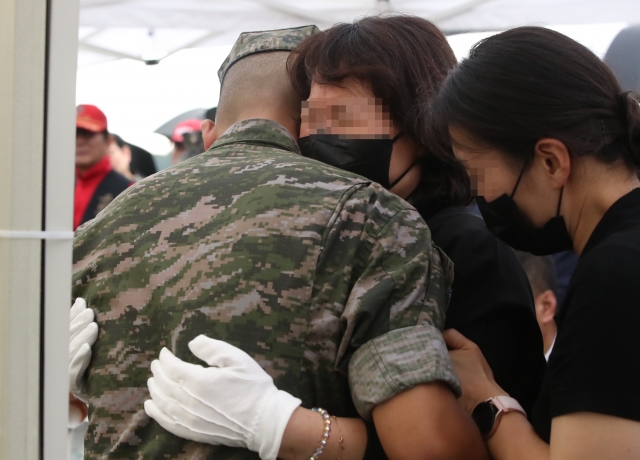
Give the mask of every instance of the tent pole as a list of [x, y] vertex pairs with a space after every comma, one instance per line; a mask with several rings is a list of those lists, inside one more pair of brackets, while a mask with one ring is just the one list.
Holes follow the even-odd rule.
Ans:
[[17, 238], [10, 231], [40, 231], [42, 223], [43, 136], [46, 24], [47, 2], [43, 0], [1, 0], [0, 5], [0, 133], [4, 146], [0, 151], [0, 228], [3, 232], [0, 242], [0, 458], [34, 460], [40, 456], [41, 295], [41, 239]]
[[72, 231], [73, 212], [75, 137], [75, 103], [78, 39], [79, 0], [50, 0], [48, 20], [45, 129], [45, 156], [43, 210], [44, 229], [50, 236], [55, 235], [60, 238], [47, 238], [44, 243], [43, 266], [43, 349], [42, 460], [55, 460], [67, 457], [68, 387], [68, 326], [71, 297]]
[[67, 416], [68, 314], [70, 290], [71, 226], [73, 181], [74, 91], [76, 65], [78, 0], [1, 0], [0, 7], [0, 136], [4, 145], [0, 155], [0, 458], [28, 460], [65, 458]]

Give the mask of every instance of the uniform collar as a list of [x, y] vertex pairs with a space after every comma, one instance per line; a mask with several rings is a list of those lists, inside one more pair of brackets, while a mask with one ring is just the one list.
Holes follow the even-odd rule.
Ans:
[[640, 225], [640, 188], [636, 188], [626, 195], [618, 199], [605, 213], [593, 231], [581, 255], [581, 257], [613, 233]]
[[298, 144], [288, 131], [281, 125], [274, 121], [266, 119], [249, 119], [241, 121], [230, 126], [218, 140], [211, 146], [210, 150], [226, 145], [240, 142], [272, 145], [277, 146], [295, 153], [300, 154], [300, 150]]

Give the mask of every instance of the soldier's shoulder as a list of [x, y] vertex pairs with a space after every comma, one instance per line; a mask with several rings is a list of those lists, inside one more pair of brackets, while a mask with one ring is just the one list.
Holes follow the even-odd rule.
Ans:
[[358, 195], [362, 195], [368, 199], [370, 204], [370, 209], [373, 215], [378, 216], [383, 219], [389, 219], [395, 216], [409, 224], [414, 225], [425, 225], [424, 220], [413, 206], [395, 194], [387, 190], [377, 183], [369, 182], [367, 186], [358, 191]]

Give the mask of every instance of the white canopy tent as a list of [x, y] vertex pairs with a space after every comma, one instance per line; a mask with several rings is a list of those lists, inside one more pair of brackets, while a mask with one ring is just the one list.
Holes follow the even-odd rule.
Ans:
[[[149, 135], [163, 122], [184, 111], [216, 106], [219, 89], [215, 73], [238, 35], [243, 31], [276, 29], [314, 23], [321, 28], [327, 28], [337, 22], [348, 22], [358, 17], [383, 11], [414, 14], [431, 19], [449, 34], [451, 44], [459, 58], [464, 56], [471, 45], [490, 32], [526, 24], [549, 25], [583, 43], [602, 57], [616, 34], [629, 23], [640, 22], [640, 2], [636, 0], [612, 0], [604, 4], [601, 0], [541, 0], [533, 1], [511, 0], [388, 0], [309, 0], [302, 2], [291, 0], [151, 0], [81, 0], [79, 38], [77, 103], [92, 103], [102, 108], [108, 116], [112, 130], [130, 142], [138, 144], [155, 153], [168, 153], [170, 144], [157, 136]], [[160, 60], [160, 66], [145, 66], [144, 62]]]
[[[640, 2], [636, 0], [423, 0], [320, 0], [224, 0], [1, 0], [0, 11], [0, 134], [7, 147], [0, 151], [0, 293], [0, 458], [32, 460], [64, 458], [67, 420], [67, 374], [68, 311], [70, 301], [73, 188], [75, 62], [79, 47], [80, 66], [120, 58], [157, 60], [180, 49], [207, 46], [230, 46], [241, 31], [274, 29], [314, 23], [323, 28], [373, 12], [389, 10], [416, 14], [431, 19], [446, 32], [501, 30], [522, 24], [621, 24], [640, 23]], [[79, 5], [81, 30], [76, 34]]]
[[[216, 72], [230, 51], [230, 45], [182, 49], [162, 60], [159, 65], [148, 66], [139, 60], [129, 59], [119, 59], [83, 67], [78, 70], [76, 97], [78, 103], [88, 103], [98, 105], [108, 116], [110, 131], [118, 134], [128, 142], [138, 145], [153, 153], [162, 155], [170, 152], [171, 145], [166, 137], [152, 134], [160, 125], [181, 113], [197, 108], [208, 108], [218, 105], [219, 85]], [[570, 36], [591, 49], [602, 58], [613, 39], [627, 25], [623, 23], [552, 26], [557, 30]], [[458, 59], [464, 58], [473, 44], [495, 32], [477, 32], [452, 35], [447, 37]]]
[[265, 30], [290, 27], [313, 23], [324, 29], [338, 22], [349, 22], [358, 17], [382, 11], [389, 11], [414, 14], [432, 20], [447, 34], [475, 31], [502, 30], [522, 25], [640, 23], [640, 2], [633, 0], [535, 0], [383, 0], [262, 0], [81, 0], [80, 23], [80, 66], [115, 58], [150, 59], [169, 54], [183, 48], [204, 47], [232, 44], [240, 32], [250, 30]]

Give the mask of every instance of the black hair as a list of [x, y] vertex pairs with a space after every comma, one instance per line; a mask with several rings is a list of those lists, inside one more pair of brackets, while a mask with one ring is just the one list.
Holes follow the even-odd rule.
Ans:
[[632, 91], [623, 92], [610, 69], [594, 54], [581, 44], [555, 31], [538, 27], [519, 27], [482, 40], [473, 47], [469, 55], [445, 80], [430, 109], [432, 127], [441, 136], [449, 140], [449, 127], [459, 128], [482, 145], [494, 147], [511, 159], [514, 167], [522, 167], [533, 155], [536, 142], [545, 137], [558, 139], [565, 144], [572, 156], [593, 156], [603, 163], [612, 163], [622, 159], [630, 169], [640, 169], [640, 96]]
[[116, 134], [112, 134], [112, 135], [114, 141], [118, 146], [118, 147], [122, 149], [123, 148], [127, 145], [128, 145], [120, 136]]
[[128, 144], [131, 150], [131, 158], [130, 169], [133, 174], [136, 174], [144, 178], [156, 173], [157, 169], [155, 164], [154, 157], [150, 152], [137, 146], [132, 144]]
[[444, 35], [435, 25], [425, 19], [408, 15], [366, 17], [350, 24], [338, 24], [325, 31], [313, 35], [304, 40], [290, 55], [287, 63], [289, 79], [302, 100], [308, 99], [312, 80], [324, 84], [338, 85], [351, 78], [370, 84], [374, 97], [380, 98], [389, 111], [391, 119], [401, 130], [426, 148], [420, 157], [423, 173], [421, 181], [413, 195], [412, 204], [418, 206], [417, 201], [431, 201], [435, 199], [445, 204], [466, 204], [469, 200], [469, 182], [464, 168], [449, 159], [451, 155], [432, 155], [431, 150], [443, 148], [450, 153], [450, 148], [426, 133], [426, 113], [423, 109], [437, 93], [442, 82], [458, 62]]

